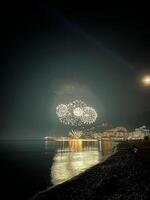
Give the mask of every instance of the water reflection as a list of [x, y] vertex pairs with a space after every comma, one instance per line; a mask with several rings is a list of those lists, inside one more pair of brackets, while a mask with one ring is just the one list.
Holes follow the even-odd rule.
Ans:
[[75, 140], [71, 140], [71, 138], [68, 142], [68, 144], [70, 151], [75, 152], [82, 151], [83, 149], [83, 141], [81, 139]]
[[[57, 150], [55, 155], [53, 159], [53, 163], [51, 169], [51, 181], [53, 185], [56, 185], [68, 180], [84, 171], [89, 168], [100, 162], [107, 156], [111, 153], [112, 147], [112, 145], [110, 141], [102, 141], [104, 142], [99, 141], [87, 142], [80, 140], [70, 140], [67, 142], [59, 142]], [[48, 144], [46, 144], [46, 148], [48, 148]]]

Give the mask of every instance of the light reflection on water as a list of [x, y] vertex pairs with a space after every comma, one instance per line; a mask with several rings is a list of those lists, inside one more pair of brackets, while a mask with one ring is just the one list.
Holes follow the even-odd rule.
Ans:
[[[86, 142], [79, 139], [77, 140], [70, 140], [67, 142], [59, 142], [58, 147], [55, 154], [53, 159], [53, 163], [51, 169], [51, 181], [53, 185], [56, 185], [66, 181], [79, 174], [89, 168], [101, 162], [107, 157], [111, 154], [114, 144], [110, 141], [109, 140], [105, 141], [91, 141]], [[48, 146], [48, 141], [46, 145]]]

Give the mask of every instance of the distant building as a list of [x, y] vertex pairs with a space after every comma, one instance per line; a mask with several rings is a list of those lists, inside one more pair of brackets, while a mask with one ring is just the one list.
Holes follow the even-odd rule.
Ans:
[[118, 139], [127, 139], [128, 137], [128, 133], [126, 128], [124, 127], [118, 127], [114, 128], [107, 130], [103, 133], [103, 138], [107, 138]]
[[145, 128], [147, 127], [146, 126], [142, 126], [140, 127], [135, 129], [134, 131], [130, 132], [129, 133], [128, 139], [144, 139], [145, 136], [149, 136], [150, 134], [150, 130]]

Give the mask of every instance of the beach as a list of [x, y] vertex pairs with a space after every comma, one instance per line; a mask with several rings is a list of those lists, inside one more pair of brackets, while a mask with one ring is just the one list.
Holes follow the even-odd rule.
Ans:
[[[102, 163], [98, 164], [79, 175], [66, 182], [38, 193], [31, 199], [38, 200], [43, 200], [56, 199], [60, 200], [64, 199], [83, 200], [94, 200], [98, 199], [111, 200], [117, 199], [124, 200], [142, 200], [149, 199], [150, 191], [150, 167], [150, 141], [129, 141], [118, 144], [117, 150], [118, 151]], [[137, 151], [133, 151], [133, 146], [135, 145]]]

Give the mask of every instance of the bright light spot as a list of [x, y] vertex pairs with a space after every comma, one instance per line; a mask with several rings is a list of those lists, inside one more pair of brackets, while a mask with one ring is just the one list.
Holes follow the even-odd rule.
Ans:
[[144, 85], [145, 86], [150, 86], [150, 75], [147, 75], [143, 77], [142, 81]]
[[80, 108], [78, 107], [73, 110], [74, 115], [80, 117], [78, 116], [82, 116], [83, 112], [84, 111]]

